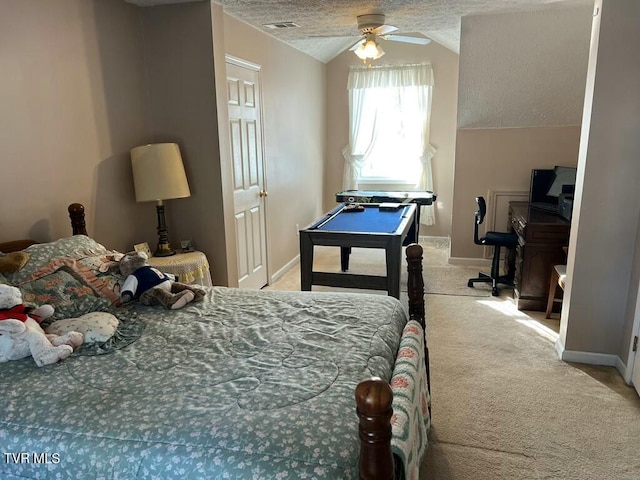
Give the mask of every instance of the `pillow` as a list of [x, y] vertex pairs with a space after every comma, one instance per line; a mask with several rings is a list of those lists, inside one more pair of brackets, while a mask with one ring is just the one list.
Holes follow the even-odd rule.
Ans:
[[118, 320], [114, 315], [104, 312], [92, 312], [76, 318], [57, 320], [44, 329], [46, 333], [51, 334], [62, 335], [71, 331], [79, 332], [83, 334], [85, 343], [92, 343], [94, 342], [103, 343], [110, 339], [114, 334], [119, 324]]
[[17, 284], [27, 281], [30, 277], [51, 262], [51, 260], [62, 257], [74, 259], [78, 259], [90, 255], [98, 255], [108, 252], [105, 247], [89, 237], [82, 235], [75, 235], [75, 236], [64, 238], [51, 242], [31, 245], [24, 250], [30, 257], [25, 266], [19, 271], [6, 276], [12, 283]]
[[53, 305], [55, 310], [53, 319], [76, 317], [97, 310], [104, 310], [111, 305], [118, 305], [122, 277], [118, 274], [113, 274], [101, 267], [117, 252], [108, 251], [105, 247], [89, 237], [82, 235], [76, 235], [52, 242], [32, 245], [23, 250], [29, 255], [29, 260], [21, 270], [13, 273], [4, 273], [5, 281], [18, 287], [23, 291], [23, 301], [36, 306], [45, 303]]
[[76, 266], [77, 271], [84, 273], [85, 278], [90, 279], [96, 279], [96, 283], [100, 283], [100, 292], [107, 298], [111, 299], [114, 304], [119, 304], [121, 289], [124, 279], [119, 270], [119, 265], [118, 261], [122, 256], [121, 252], [110, 251], [103, 254], [87, 256], [79, 259]]
[[14, 273], [21, 269], [21, 268], [25, 266], [29, 259], [29, 254], [23, 251], [19, 251], [6, 254], [0, 253], [0, 273]]
[[73, 318], [95, 311], [106, 310], [112, 305], [112, 301], [96, 292], [89, 284], [79, 279], [74, 271], [64, 267], [45, 275], [40, 276], [34, 280], [16, 285], [22, 290], [24, 304], [36, 306], [44, 304], [51, 304], [55, 309], [52, 319]]

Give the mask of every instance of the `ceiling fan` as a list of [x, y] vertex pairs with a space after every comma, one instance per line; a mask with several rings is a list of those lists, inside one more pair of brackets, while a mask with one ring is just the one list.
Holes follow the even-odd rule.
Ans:
[[399, 29], [394, 26], [385, 24], [385, 14], [365, 14], [357, 17], [357, 27], [363, 37], [349, 49], [365, 62], [369, 59], [378, 59], [385, 53], [382, 49], [377, 41], [378, 37], [386, 40], [423, 45], [430, 43], [430, 39], [423, 37], [417, 37], [405, 35], [391, 34]]

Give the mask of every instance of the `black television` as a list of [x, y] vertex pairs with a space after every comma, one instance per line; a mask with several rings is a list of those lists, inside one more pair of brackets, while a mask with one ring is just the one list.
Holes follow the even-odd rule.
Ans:
[[529, 203], [531, 207], [555, 213], [559, 213], [559, 199], [561, 194], [572, 197], [575, 189], [576, 174], [577, 170], [576, 167], [555, 166], [553, 169], [533, 169], [531, 174], [530, 193]]

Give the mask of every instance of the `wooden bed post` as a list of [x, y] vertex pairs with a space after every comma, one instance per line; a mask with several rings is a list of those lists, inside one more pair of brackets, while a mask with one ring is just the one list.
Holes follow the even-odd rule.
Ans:
[[74, 203], [68, 206], [68, 210], [71, 221], [73, 235], [84, 235], [88, 236], [86, 228], [84, 208], [83, 204]]
[[395, 466], [391, 446], [392, 429], [391, 424], [393, 394], [390, 385], [378, 377], [361, 382], [356, 388], [355, 395], [359, 420], [360, 455], [359, 464], [359, 474], [361, 480], [395, 480]]
[[[393, 393], [389, 383], [378, 378], [362, 381], [357, 387], [355, 393], [359, 423], [360, 452], [359, 469], [360, 480], [395, 480], [395, 463], [391, 447], [392, 428], [390, 423], [393, 412], [392, 407]], [[423, 248], [418, 244], [410, 244], [406, 249], [408, 276], [409, 318], [418, 322], [426, 332], [423, 270], [422, 266]], [[425, 349], [425, 361], [427, 377], [427, 387], [430, 391], [429, 360], [425, 334], [423, 338]]]
[[410, 244], [406, 249], [408, 275], [408, 279], [409, 315], [410, 319], [416, 320], [425, 328], [424, 284], [422, 263], [423, 257], [423, 248], [418, 244]]
[[[418, 244], [410, 244], [406, 249], [406, 254], [408, 267], [408, 281], [409, 315], [410, 319], [417, 321], [421, 324], [424, 332], [423, 342], [424, 342], [425, 363], [427, 380], [427, 388], [430, 394], [430, 377], [429, 354], [428, 346], [426, 338], [426, 320], [424, 294], [424, 284], [422, 260], [423, 260], [423, 248]], [[431, 409], [429, 405], [429, 413]]]

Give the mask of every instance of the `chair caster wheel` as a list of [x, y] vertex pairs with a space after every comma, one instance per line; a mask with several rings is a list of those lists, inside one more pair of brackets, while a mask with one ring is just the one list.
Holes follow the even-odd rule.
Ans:
[[474, 287], [473, 282], [469, 281], [468, 281], [467, 285], [469, 288], [473, 288]]
[[492, 291], [492, 296], [499, 296], [499, 292], [497, 288], [493, 288]]

